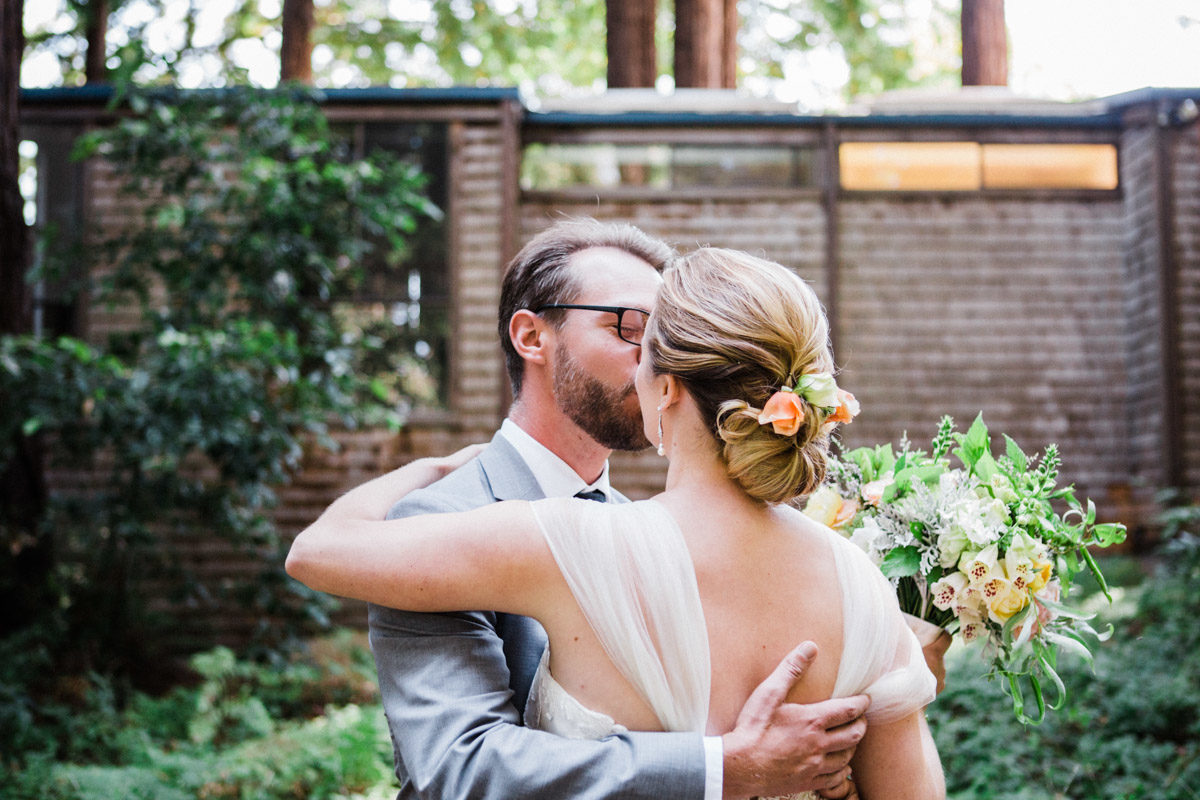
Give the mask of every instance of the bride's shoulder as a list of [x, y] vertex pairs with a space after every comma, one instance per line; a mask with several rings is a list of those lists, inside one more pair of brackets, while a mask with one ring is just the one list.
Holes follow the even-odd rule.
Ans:
[[825, 525], [809, 517], [793, 506], [781, 504], [772, 507], [777, 519], [791, 531], [799, 535], [810, 537], [818, 541], [826, 542], [833, 546], [846, 540]]
[[863, 570], [873, 575], [880, 572], [863, 550], [831, 528], [809, 517], [793, 506], [780, 505], [775, 508], [778, 516], [795, 534], [806, 537], [813, 543], [820, 543], [827, 546], [831, 555], [848, 568]]

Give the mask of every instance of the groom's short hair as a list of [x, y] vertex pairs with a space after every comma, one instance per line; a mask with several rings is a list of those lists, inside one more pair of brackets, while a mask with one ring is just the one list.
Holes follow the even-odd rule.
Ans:
[[[534, 310], [548, 304], [571, 302], [579, 292], [578, 277], [569, 269], [570, 257], [580, 251], [597, 247], [610, 247], [623, 250], [645, 261], [657, 271], [662, 271], [677, 254], [664, 242], [627, 223], [607, 223], [584, 218], [561, 221], [535, 235], [507, 265], [502, 282], [499, 310], [499, 333], [514, 398], [520, 394], [525, 364], [509, 338], [508, 328], [513, 314], [522, 309]], [[555, 327], [561, 324], [563, 313], [559, 310], [552, 309], [543, 312], [545, 320]]]

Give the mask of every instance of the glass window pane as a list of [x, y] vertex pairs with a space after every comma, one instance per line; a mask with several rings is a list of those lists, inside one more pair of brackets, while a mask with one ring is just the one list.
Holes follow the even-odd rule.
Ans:
[[812, 185], [812, 150], [781, 146], [754, 147], [678, 146], [672, 148], [672, 183], [674, 188], [690, 187], [765, 188], [784, 188]]
[[574, 143], [554, 144], [533, 143], [525, 147], [521, 170], [521, 188], [527, 190], [556, 190], [574, 187], [601, 188], [639, 187], [662, 190], [696, 187], [713, 188], [786, 188], [813, 185], [813, 151], [808, 148], [781, 146]]
[[1118, 186], [1117, 152], [1113, 145], [1105, 144], [988, 144], [983, 146], [983, 183], [986, 188], [1009, 188], [1114, 189]]
[[849, 190], [977, 190], [981, 188], [980, 160], [980, 144], [973, 142], [857, 142], [840, 144], [839, 150], [841, 186]]
[[[384, 253], [376, 252], [364, 265], [365, 279], [354, 301], [341, 311], [360, 331], [389, 342], [387, 357], [365, 367], [397, 383], [400, 391], [423, 406], [443, 406], [448, 395], [451, 280], [449, 269], [448, 215], [440, 218], [418, 217], [415, 230], [406, 234], [407, 250], [400, 262], [389, 265]], [[446, 125], [439, 123], [367, 123], [362, 128], [363, 153], [383, 150], [419, 167], [426, 178], [424, 194], [444, 212], [448, 212], [449, 145]], [[399, 369], [392, 361], [399, 358]]]
[[522, 158], [521, 187], [527, 190], [551, 190], [582, 186], [598, 188], [614, 188], [622, 186], [641, 186], [664, 189], [669, 187], [670, 148], [666, 145], [562, 144], [545, 144], [535, 143], [526, 147]]

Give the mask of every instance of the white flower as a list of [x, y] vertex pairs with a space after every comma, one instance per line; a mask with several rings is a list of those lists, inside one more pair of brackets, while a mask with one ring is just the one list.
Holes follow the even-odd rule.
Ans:
[[960, 559], [970, 542], [965, 532], [961, 529], [952, 526], [936, 539], [939, 557], [939, 564], [944, 568], [949, 568], [957, 566]]
[[864, 551], [877, 566], [881, 563], [886, 552], [890, 550], [894, 544], [886, 530], [881, 527], [875, 517], [868, 517], [851, 534], [850, 541]]
[[979, 585], [984, 583], [991, 578], [998, 562], [998, 549], [993, 543], [968, 559], [964, 558], [964, 563], [961, 568], [972, 585]]
[[968, 584], [966, 576], [959, 572], [955, 572], [947, 575], [932, 585], [931, 592], [933, 599], [933, 603], [938, 609], [945, 610], [953, 607], [959, 594], [966, 589]]
[[839, 405], [838, 388], [835, 379], [828, 373], [809, 373], [802, 375], [797, 385], [797, 394], [802, 395], [812, 405], [820, 408], [833, 409]]

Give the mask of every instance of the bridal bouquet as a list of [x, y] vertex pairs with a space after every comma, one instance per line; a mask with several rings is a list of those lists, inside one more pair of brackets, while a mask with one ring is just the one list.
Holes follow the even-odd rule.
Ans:
[[[1065, 689], [1055, 670], [1058, 648], [1092, 659], [1086, 637], [1106, 640], [1087, 623], [1088, 618], [1063, 604], [1075, 575], [1086, 565], [1111, 601], [1108, 589], [1088, 546], [1104, 547], [1124, 540], [1125, 528], [1119, 524], [1096, 524], [1093, 503], [1080, 504], [1071, 487], [1057, 488], [1059, 457], [1056, 445], [1050, 444], [1040, 458], [1030, 458], [1007, 435], [1004, 455], [992, 456], [987, 429], [980, 415], [965, 434], [957, 433], [952, 419], [944, 416], [929, 452], [914, 449], [904, 440], [896, 452], [890, 445], [859, 448], [830, 459], [826, 482], [808, 498], [805, 513], [839, 531], [866, 552], [896, 587], [902, 611], [969, 641], [984, 641], [994, 675], [1002, 676], [1016, 715], [1022, 722], [1041, 722], [1048, 706], [1042, 683], [1048, 680], [1058, 690], [1053, 709], [1065, 700]], [[1028, 714], [1024, 686], [1031, 690], [1033, 703]], [[1052, 500], [1067, 509], [1058, 513]]]

